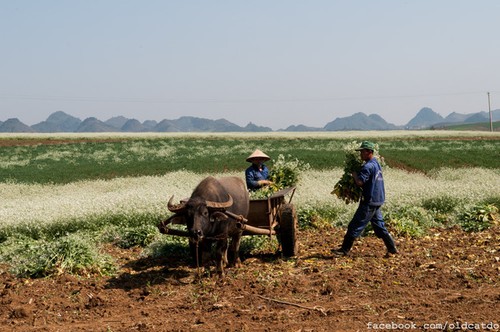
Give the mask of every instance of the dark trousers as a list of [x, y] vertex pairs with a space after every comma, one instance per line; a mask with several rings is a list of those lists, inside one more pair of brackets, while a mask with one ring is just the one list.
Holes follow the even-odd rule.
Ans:
[[374, 231], [377, 237], [382, 238], [385, 234], [389, 234], [386, 228], [384, 223], [382, 214], [379, 206], [370, 206], [370, 205], [361, 203], [355, 213], [351, 221], [348, 226], [347, 235], [351, 237], [355, 238], [359, 237], [369, 222], [371, 222]]
[[346, 232], [342, 246], [342, 250], [347, 253], [351, 248], [355, 239], [360, 236], [362, 232], [368, 224], [370, 222], [377, 237], [383, 240], [389, 252], [393, 253], [397, 252], [393, 239], [387, 230], [384, 223], [382, 214], [380, 210], [380, 206], [371, 206], [367, 204], [360, 203], [351, 221], [348, 226], [347, 232]]

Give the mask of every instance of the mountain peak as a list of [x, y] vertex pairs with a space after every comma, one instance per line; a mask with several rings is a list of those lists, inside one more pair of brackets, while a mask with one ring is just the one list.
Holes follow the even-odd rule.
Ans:
[[443, 122], [444, 118], [439, 114], [435, 112], [430, 108], [424, 106], [417, 114], [406, 126], [409, 129], [419, 129], [428, 128], [437, 123]]
[[34, 129], [21, 122], [19, 119], [15, 118], [12, 118], [8, 119], [0, 125], [0, 132], [9, 133], [21, 132], [26, 133], [34, 132]]
[[33, 129], [38, 132], [72, 132], [76, 131], [81, 122], [81, 120], [66, 113], [62, 111], [58, 111], [53, 113], [48, 117], [46, 121], [41, 122], [32, 126]]
[[116, 132], [120, 130], [103, 122], [94, 117], [89, 117], [82, 122], [76, 130], [76, 132]]
[[397, 129], [397, 126], [387, 123], [383, 118], [376, 114], [372, 114], [369, 116], [362, 112], [358, 112], [349, 117], [338, 118], [331, 122], [327, 123], [324, 128], [324, 130], [331, 131], [363, 130], [392, 130]]
[[122, 128], [129, 119], [123, 116], [115, 116], [105, 121], [104, 123], [111, 126], [117, 128], [115, 129], [119, 129]]
[[138, 120], [134, 119], [130, 119], [121, 127], [121, 131], [126, 132], [142, 132], [147, 130], [146, 126], [140, 123]]

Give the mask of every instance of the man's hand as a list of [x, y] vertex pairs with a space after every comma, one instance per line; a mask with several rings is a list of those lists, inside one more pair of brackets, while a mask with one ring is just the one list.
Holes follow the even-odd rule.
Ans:
[[364, 184], [363, 181], [361, 181], [358, 177], [356, 172], [352, 172], [351, 174], [354, 179], [354, 180], [356, 184], [357, 185], [361, 187]]

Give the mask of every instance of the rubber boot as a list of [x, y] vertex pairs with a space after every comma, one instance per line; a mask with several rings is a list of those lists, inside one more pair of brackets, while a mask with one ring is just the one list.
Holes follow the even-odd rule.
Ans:
[[393, 254], [397, 254], [398, 252], [395, 245], [394, 241], [390, 234], [386, 233], [382, 238], [387, 248], [388, 253]]
[[332, 250], [332, 253], [336, 255], [337, 256], [343, 256], [347, 255], [351, 248], [352, 248], [355, 238], [351, 237], [346, 234], [344, 237], [344, 239], [341, 248]]

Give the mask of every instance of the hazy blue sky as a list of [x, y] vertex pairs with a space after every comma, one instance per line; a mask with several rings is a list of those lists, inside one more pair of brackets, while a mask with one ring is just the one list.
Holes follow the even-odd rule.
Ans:
[[492, 109], [500, 108], [500, 1], [496, 0], [343, 0], [190, 1], [46, 0], [0, 0], [0, 121], [15, 117], [29, 125], [45, 120], [51, 113], [60, 110], [82, 119], [93, 116], [103, 121], [118, 115], [140, 120], [176, 119], [183, 115], [215, 119], [223, 118], [242, 126], [249, 122], [277, 129], [299, 124], [321, 127], [332, 120], [359, 112], [379, 114], [390, 123], [405, 124], [423, 107], [429, 107], [444, 117], [452, 112], [471, 113], [488, 110], [487, 91], [491, 93]]

